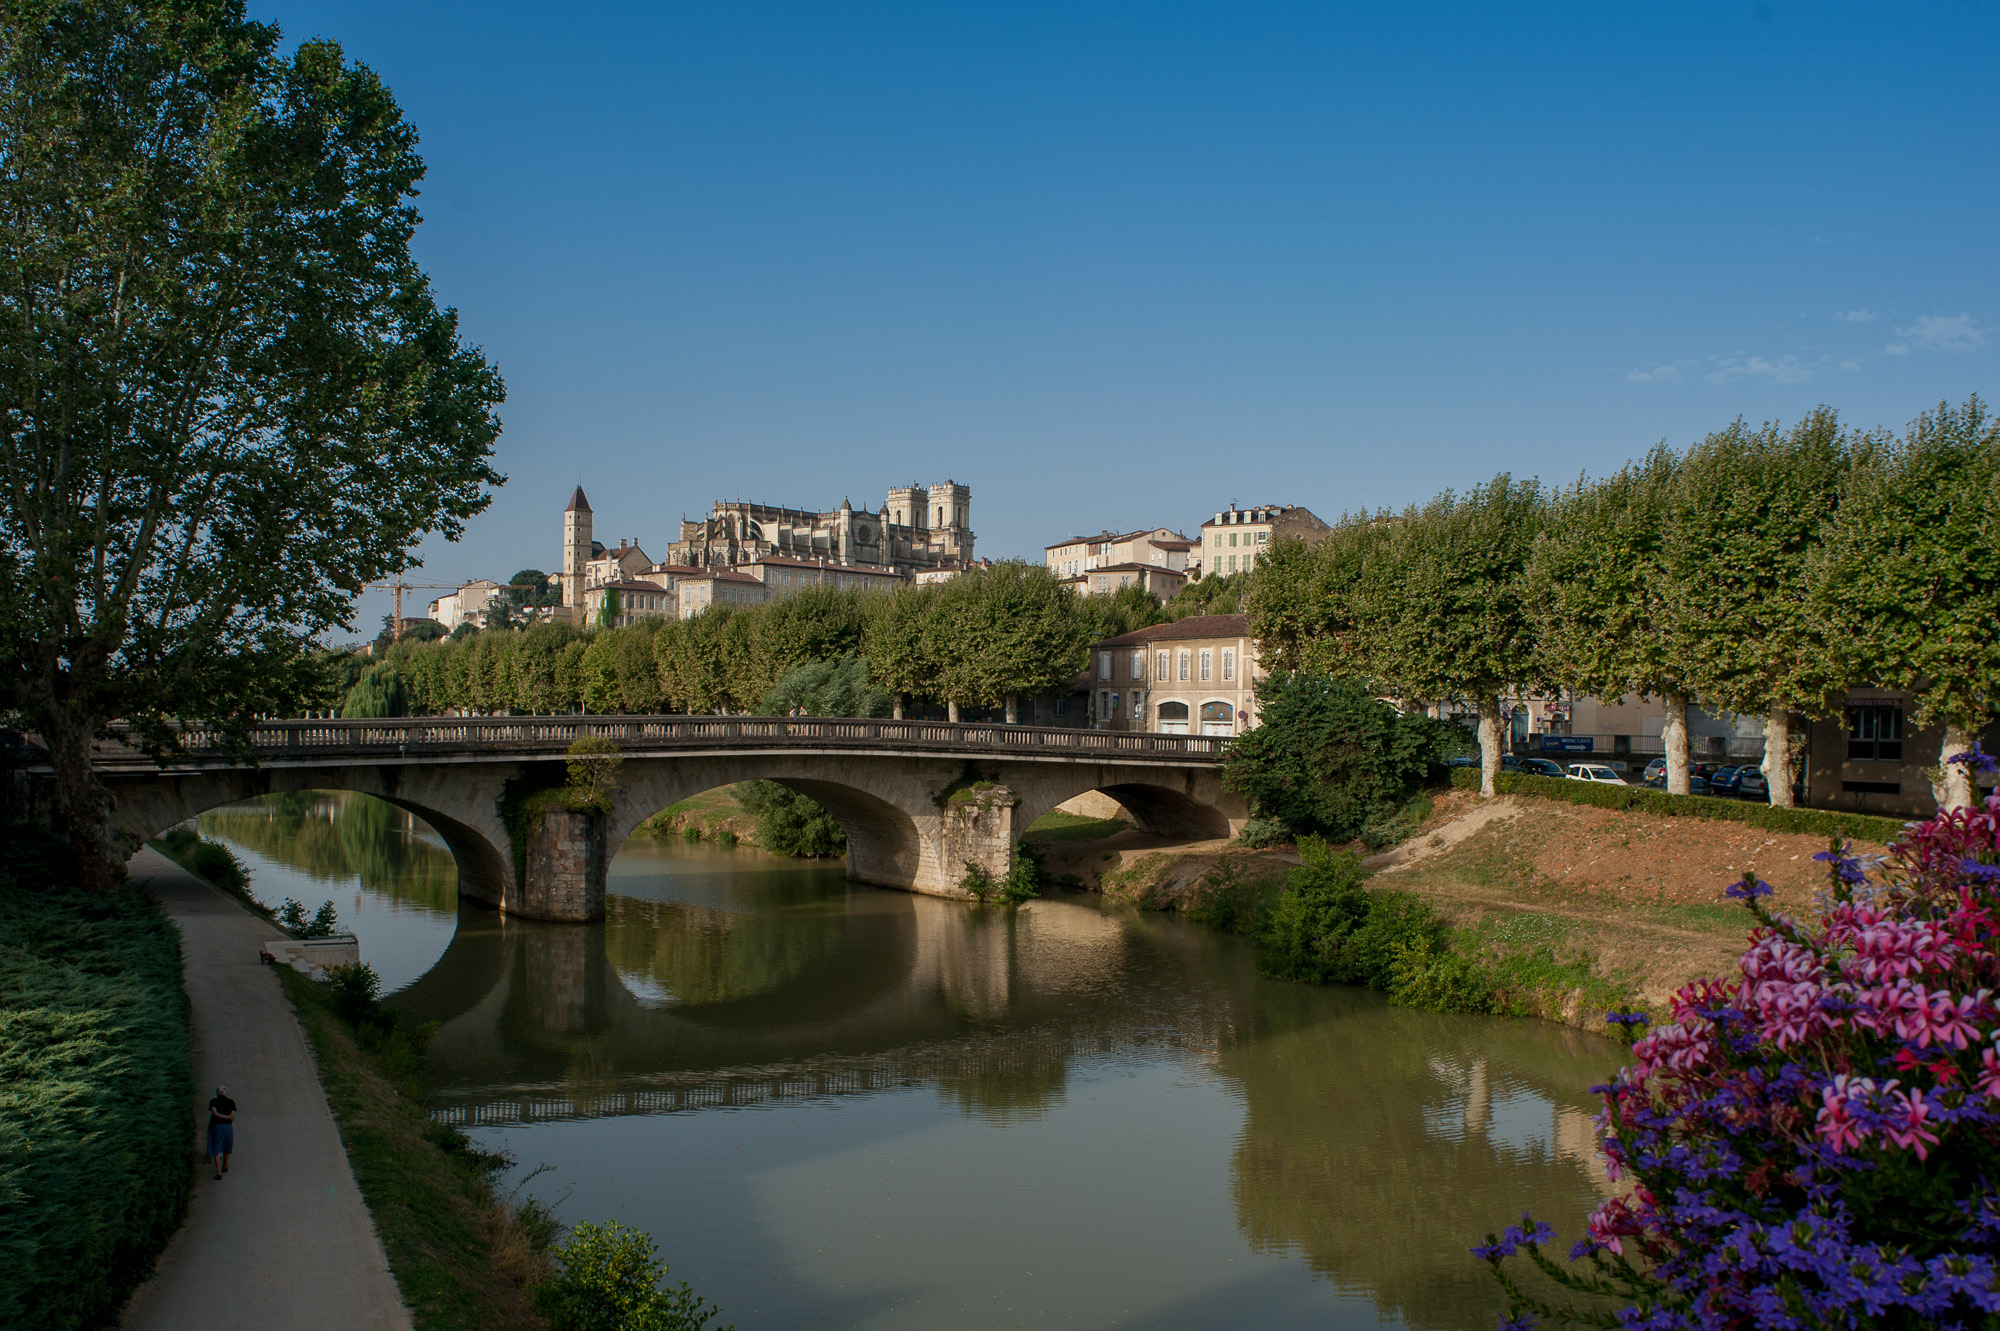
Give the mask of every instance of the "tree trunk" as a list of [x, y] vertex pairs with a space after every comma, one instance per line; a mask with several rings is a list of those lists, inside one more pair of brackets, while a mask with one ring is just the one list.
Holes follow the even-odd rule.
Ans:
[[1687, 700], [1684, 695], [1669, 691], [1664, 694], [1664, 710], [1663, 739], [1668, 793], [1676, 795], [1690, 795], [1690, 757], [1688, 749], [1687, 718]]
[[1973, 736], [1959, 723], [1946, 721], [1939, 757], [1939, 779], [1933, 782], [1934, 794], [1939, 811], [1969, 808], [1974, 805], [1974, 772], [1968, 763], [1949, 763], [1949, 758], [1967, 753], [1973, 748]]
[[52, 707], [44, 711], [40, 730], [50, 749], [54, 774], [54, 813], [58, 831], [68, 846], [77, 884], [93, 892], [109, 892], [121, 875], [111, 858], [108, 828], [109, 797], [90, 769], [91, 747], [97, 728], [92, 719], [62, 714]]
[[1011, 693], [1007, 695], [1005, 707], [1005, 721], [1009, 724], [1019, 724], [1019, 695]]
[[1761, 768], [1766, 778], [1771, 806], [1789, 808], [1794, 806], [1793, 791], [1793, 772], [1790, 748], [1789, 708], [1780, 706], [1768, 715], [1765, 727], [1765, 753]]
[[895, 693], [892, 699], [892, 719], [900, 721], [905, 719], [905, 698], [903, 694]]
[[947, 700], [947, 721], [954, 723], [959, 722], [960, 718], [959, 703], [955, 700]]
[[1491, 797], [1497, 794], [1496, 782], [1501, 762], [1501, 723], [1498, 699], [1496, 695], [1484, 695], [1479, 702], [1478, 738], [1481, 755], [1481, 797]]

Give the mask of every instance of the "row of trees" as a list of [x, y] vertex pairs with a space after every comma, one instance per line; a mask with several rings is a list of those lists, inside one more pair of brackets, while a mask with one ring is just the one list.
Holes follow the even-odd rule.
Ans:
[[[363, 674], [351, 659], [334, 663], [321, 704], [356, 716], [413, 713], [563, 713], [747, 712], [813, 705], [809, 700], [773, 700], [778, 684], [802, 666], [858, 660], [897, 716], [909, 701], [935, 702], [956, 720], [962, 707], [996, 707], [1017, 720], [1021, 698], [1066, 690], [1085, 662], [1089, 643], [1165, 619], [1170, 610], [1136, 587], [1105, 597], [1078, 597], [1040, 566], [1007, 561], [940, 584], [903, 586], [890, 594], [813, 587], [760, 606], [717, 605], [685, 620], [657, 620], [592, 632], [560, 624], [478, 632], [445, 640], [401, 643]], [[1201, 611], [1240, 592], [1240, 584], [1218, 578], [1206, 597], [1175, 608]]]
[[1486, 793], [1499, 770], [1502, 692], [1564, 688], [1608, 698], [1636, 693], [1665, 700], [1669, 790], [1688, 791], [1687, 703], [1767, 718], [1765, 767], [1775, 804], [1792, 800], [1793, 715], [1827, 716], [1856, 685], [1912, 690], [1919, 724], [1943, 726], [1937, 796], [1944, 807], [1964, 807], [1972, 796], [1969, 770], [1942, 760], [1971, 748], [1976, 733], [2000, 715], [2000, 430], [1979, 398], [1924, 414], [1901, 434], [1849, 430], [1824, 406], [1789, 428], [1736, 422], [1681, 454], [1662, 447], [1610, 477], [1555, 490], [1503, 475], [1462, 495], [1449, 492], [1403, 511], [1345, 516], [1320, 543], [1280, 542], [1260, 564], [1249, 594], [1251, 621], [1266, 668], [1355, 678], [1401, 698], [1476, 707]]

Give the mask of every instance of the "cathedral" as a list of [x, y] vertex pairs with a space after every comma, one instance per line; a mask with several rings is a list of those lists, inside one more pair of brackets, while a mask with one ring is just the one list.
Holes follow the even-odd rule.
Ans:
[[970, 488], [949, 481], [924, 487], [915, 484], [890, 490], [881, 513], [855, 508], [845, 499], [837, 510], [814, 512], [741, 501], [716, 503], [706, 519], [681, 521], [679, 538], [669, 546], [668, 564], [701, 568], [725, 568], [775, 557], [891, 572], [908, 579], [918, 572], [967, 567], [973, 562], [974, 535], [969, 524]]

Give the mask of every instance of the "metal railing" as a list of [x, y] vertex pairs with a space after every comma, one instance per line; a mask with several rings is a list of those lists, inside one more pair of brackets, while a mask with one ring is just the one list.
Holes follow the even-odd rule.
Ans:
[[[715, 749], [888, 750], [1075, 758], [1143, 759], [1205, 764], [1218, 762], [1230, 740], [1220, 737], [915, 720], [659, 715], [655, 716], [425, 717], [353, 720], [324, 719], [268, 721], [252, 726], [243, 743], [232, 743], [223, 731], [188, 726], [178, 731], [179, 752], [165, 756], [165, 767], [246, 766], [278, 762], [383, 761], [497, 755], [561, 756], [578, 740], [597, 737], [614, 741], [629, 757]], [[94, 765], [106, 769], [156, 769], [162, 764], [116, 732], [98, 745]], [[46, 750], [30, 735], [15, 746], [15, 766], [46, 766]]]

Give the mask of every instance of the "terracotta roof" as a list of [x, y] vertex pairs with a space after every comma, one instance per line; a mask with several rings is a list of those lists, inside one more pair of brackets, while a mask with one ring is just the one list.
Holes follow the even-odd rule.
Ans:
[[667, 589], [661, 584], [638, 580], [621, 580], [615, 582], [600, 584], [588, 590], [602, 590], [606, 588], [623, 591], [629, 590], [634, 591], [663, 592]]
[[746, 574], [717, 569], [718, 570], [705, 570], [682, 579], [684, 581], [694, 581], [709, 580], [748, 583], [762, 585], [761, 580]]
[[1093, 644], [1094, 647], [1121, 647], [1161, 641], [1237, 638], [1249, 637], [1248, 614], [1230, 614], [1194, 616], [1172, 623], [1151, 626]]
[[1149, 570], [1176, 576], [1186, 576], [1181, 570], [1170, 569], [1163, 565], [1134, 562], [1127, 562], [1088, 570], [1085, 576], [1118, 571]]
[[1045, 546], [1045, 551], [1076, 544], [1104, 544], [1124, 542], [1152, 535], [1161, 528], [1153, 528], [1119, 534], [1115, 534], [1107, 530], [1096, 535], [1075, 537]]
[[593, 512], [580, 485], [575, 490], [572, 498], [565, 511]]
[[757, 564], [816, 569], [829, 572], [900, 578], [893, 570], [880, 569], [802, 559], [786, 556], [766, 555], [754, 560], [745, 561], [745, 565]]

